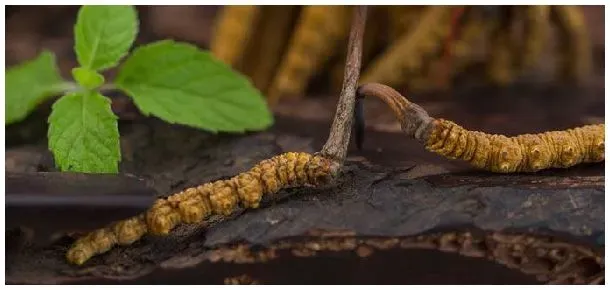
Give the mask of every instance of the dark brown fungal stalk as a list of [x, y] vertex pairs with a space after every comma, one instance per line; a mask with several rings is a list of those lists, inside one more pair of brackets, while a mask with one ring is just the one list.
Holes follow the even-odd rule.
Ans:
[[356, 89], [359, 81], [362, 53], [362, 44], [366, 21], [367, 6], [360, 6], [355, 9], [353, 17], [349, 40], [347, 57], [343, 85], [338, 102], [335, 117], [331, 129], [329, 137], [321, 152], [322, 155], [341, 163], [345, 160], [352, 127], [352, 121], [355, 104]]
[[469, 163], [476, 168], [492, 172], [504, 173], [533, 172], [551, 168], [567, 168], [578, 164], [604, 161], [605, 124], [590, 125], [561, 131], [554, 131], [535, 134], [525, 134], [512, 137], [467, 130], [449, 120], [439, 119], [430, 117], [426, 111], [416, 104], [410, 102], [403, 96], [392, 88], [385, 85], [374, 83], [370, 83], [361, 86], [358, 90], [359, 97], [372, 96], [379, 98], [387, 104], [400, 122], [403, 132], [424, 144], [426, 149], [450, 159], [461, 159]]
[[250, 170], [237, 175], [229, 179], [210, 182], [178, 192], [156, 200], [149, 210], [137, 216], [113, 223], [106, 227], [92, 232], [78, 239], [67, 252], [66, 257], [70, 263], [81, 265], [94, 256], [108, 251], [117, 245], [129, 245], [139, 240], [146, 234], [167, 235], [180, 224], [200, 223], [213, 214], [229, 216], [239, 208], [258, 208], [263, 195], [272, 195], [285, 188], [303, 186], [318, 186], [330, 183], [337, 178], [345, 158], [349, 141], [362, 52], [362, 43], [367, 9], [365, 5], [355, 9], [348, 47], [348, 52], [343, 89], [340, 96], [335, 121], [332, 125], [329, 140], [320, 153], [315, 155], [299, 152], [288, 152], [260, 162]]

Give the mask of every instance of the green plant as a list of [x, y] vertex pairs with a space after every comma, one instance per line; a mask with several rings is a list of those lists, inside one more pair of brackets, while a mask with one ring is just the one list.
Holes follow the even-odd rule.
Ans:
[[170, 123], [181, 124], [214, 132], [243, 132], [247, 130], [261, 130], [271, 125], [273, 119], [262, 95], [245, 77], [236, 72], [206, 51], [201, 50], [190, 44], [164, 40], [137, 47], [120, 66], [116, 78], [108, 84], [101, 73], [116, 66], [128, 54], [138, 31], [138, 17], [134, 6], [83, 6], [79, 12], [74, 29], [75, 39], [75, 52], [80, 66], [72, 70], [73, 82], [63, 80], [56, 67], [54, 53], [44, 50], [37, 58], [6, 70], [6, 90], [5, 125], [23, 120], [39, 104], [50, 97], [62, 95], [53, 105], [49, 120], [48, 143], [58, 167], [63, 171], [74, 171], [94, 173], [116, 173], [121, 156], [117, 118], [111, 110], [109, 98], [101, 94], [100, 87], [118, 89], [133, 99], [135, 104], [144, 115], [152, 115]]

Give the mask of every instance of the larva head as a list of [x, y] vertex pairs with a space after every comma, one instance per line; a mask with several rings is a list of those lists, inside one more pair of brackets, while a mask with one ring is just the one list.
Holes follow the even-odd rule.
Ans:
[[330, 182], [338, 177], [341, 171], [341, 165], [333, 160], [317, 155], [313, 155], [311, 159], [307, 165], [308, 180], [312, 185], [316, 185], [325, 184]]

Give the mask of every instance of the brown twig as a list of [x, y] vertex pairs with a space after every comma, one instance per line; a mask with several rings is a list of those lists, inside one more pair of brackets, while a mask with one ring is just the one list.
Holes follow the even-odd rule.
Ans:
[[366, 22], [367, 6], [362, 5], [355, 8], [353, 17], [348, 46], [348, 50], [343, 84], [338, 103], [336, 112], [328, 140], [323, 147], [321, 151], [321, 155], [342, 164], [346, 157], [352, 126], [354, 107], [355, 109], [355, 98], [360, 72], [362, 53], [364, 31]]

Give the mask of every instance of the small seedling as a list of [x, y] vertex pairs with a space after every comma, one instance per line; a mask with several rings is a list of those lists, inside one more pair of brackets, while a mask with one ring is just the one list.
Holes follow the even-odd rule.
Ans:
[[[100, 88], [117, 89], [129, 96], [144, 115], [153, 115], [167, 122], [185, 125], [213, 132], [240, 132], [265, 129], [272, 124], [273, 118], [260, 92], [244, 77], [206, 51], [201, 50], [191, 44], [164, 40], [140, 46], [129, 53], [138, 32], [139, 23], [136, 9], [132, 6], [83, 6], [79, 11], [74, 29], [75, 41], [75, 52], [80, 66], [72, 70], [73, 83], [62, 79], [56, 66], [54, 53], [44, 50], [37, 58], [6, 70], [6, 92], [5, 125], [23, 120], [42, 102], [53, 96], [62, 95], [53, 105], [49, 119], [48, 142], [59, 170], [93, 173], [116, 173], [121, 158], [117, 117], [111, 110], [111, 100], [102, 94]], [[101, 73], [116, 66], [126, 56], [113, 82], [107, 82]]]

